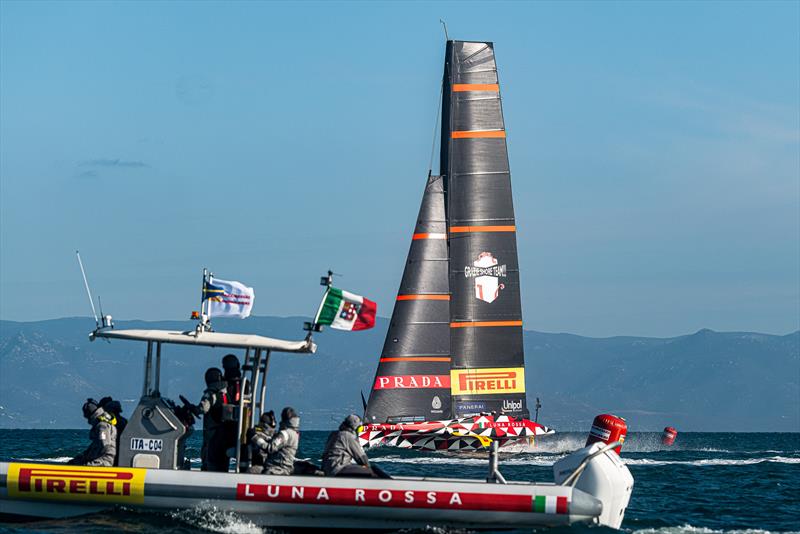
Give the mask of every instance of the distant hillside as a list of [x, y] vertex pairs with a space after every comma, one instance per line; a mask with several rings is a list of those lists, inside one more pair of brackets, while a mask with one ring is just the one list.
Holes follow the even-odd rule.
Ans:
[[[594, 415], [608, 410], [626, 417], [632, 430], [658, 430], [669, 424], [686, 431], [800, 431], [800, 332], [780, 336], [751, 333], [720, 333], [703, 329], [695, 334], [665, 339], [629, 337], [590, 338], [573, 335], [525, 331], [527, 392], [531, 405], [537, 395], [543, 402], [541, 421], [560, 430], [587, 430]], [[124, 400], [129, 414], [142, 389], [144, 343], [88, 341], [93, 321], [82, 317], [25, 323], [0, 320], [0, 428], [83, 428], [80, 408], [85, 398], [110, 394]], [[375, 330], [351, 333], [327, 330], [315, 336], [320, 350], [311, 356], [277, 354], [271, 361], [268, 386], [270, 405], [278, 409], [289, 403], [301, 410], [305, 429], [332, 429], [347, 411], [361, 412], [359, 390], [368, 393], [387, 326], [386, 319], [380, 319]], [[218, 365], [225, 350], [165, 346], [161, 392], [176, 399], [179, 392], [192, 399], [200, 399], [205, 368]], [[290, 339], [302, 339], [302, 318], [254, 317], [244, 321], [214, 321], [217, 330], [246, 332]], [[116, 328], [154, 328], [189, 329], [194, 323], [119, 321]]]

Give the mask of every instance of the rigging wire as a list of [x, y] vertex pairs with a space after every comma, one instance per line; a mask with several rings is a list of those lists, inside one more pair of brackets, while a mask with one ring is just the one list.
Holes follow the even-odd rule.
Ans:
[[433, 131], [432, 145], [429, 163], [429, 168], [428, 173], [429, 177], [432, 173], [432, 168], [433, 160], [435, 152], [436, 145], [437, 131], [439, 124], [439, 120], [441, 111], [444, 81], [443, 79], [440, 88], [440, 92], [438, 100], [437, 111]]

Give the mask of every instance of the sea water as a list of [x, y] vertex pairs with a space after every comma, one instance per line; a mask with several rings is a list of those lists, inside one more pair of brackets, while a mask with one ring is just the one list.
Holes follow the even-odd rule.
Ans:
[[[800, 532], [800, 433], [680, 433], [674, 447], [661, 445], [658, 433], [630, 433], [621, 454], [636, 479], [633, 494], [623, 524], [623, 531], [639, 534], [754, 534], [768, 532]], [[205, 505], [191, 509], [157, 513], [120, 510], [78, 518], [21, 524], [0, 524], [0, 532], [118, 532], [171, 534], [197, 532], [240, 533], [277, 532], [258, 527], [242, 517]], [[370, 459], [392, 475], [485, 478], [488, 464], [484, 454], [472, 453], [423, 453], [386, 447], [369, 450]], [[64, 462], [84, 448], [88, 440], [88, 429], [82, 430], [0, 430], [0, 460]], [[552, 481], [552, 463], [585, 443], [585, 433], [563, 433], [540, 439], [534, 448], [519, 447], [513, 453], [501, 455], [501, 471], [508, 480]], [[318, 462], [328, 432], [304, 431], [298, 457]], [[586, 534], [611, 534], [611, 529], [581, 526], [572, 528], [540, 529], [553, 534], [580, 532]], [[190, 439], [188, 453], [196, 466], [199, 462], [200, 437], [198, 433]], [[428, 529], [429, 533], [470, 532], [466, 530]], [[423, 532], [409, 529], [402, 532]]]

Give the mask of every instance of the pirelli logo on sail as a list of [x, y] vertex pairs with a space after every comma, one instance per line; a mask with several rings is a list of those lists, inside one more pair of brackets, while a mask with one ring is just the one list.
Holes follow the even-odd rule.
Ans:
[[9, 465], [7, 484], [9, 497], [22, 499], [67, 500], [91, 501], [106, 503], [143, 503], [145, 469], [66, 466], [13, 463]]
[[451, 395], [483, 395], [513, 393], [525, 393], [524, 368], [494, 368], [472, 369], [452, 369], [450, 379]]

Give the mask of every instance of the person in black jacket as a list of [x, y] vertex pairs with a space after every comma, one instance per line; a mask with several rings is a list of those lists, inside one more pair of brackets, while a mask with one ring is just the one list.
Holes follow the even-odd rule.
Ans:
[[194, 408], [194, 414], [203, 417], [203, 443], [201, 451], [201, 469], [205, 471], [227, 472], [229, 463], [223, 433], [222, 406], [226, 403], [227, 397], [226, 382], [221, 371], [217, 368], [209, 368], [204, 375], [207, 386], [199, 403]]

